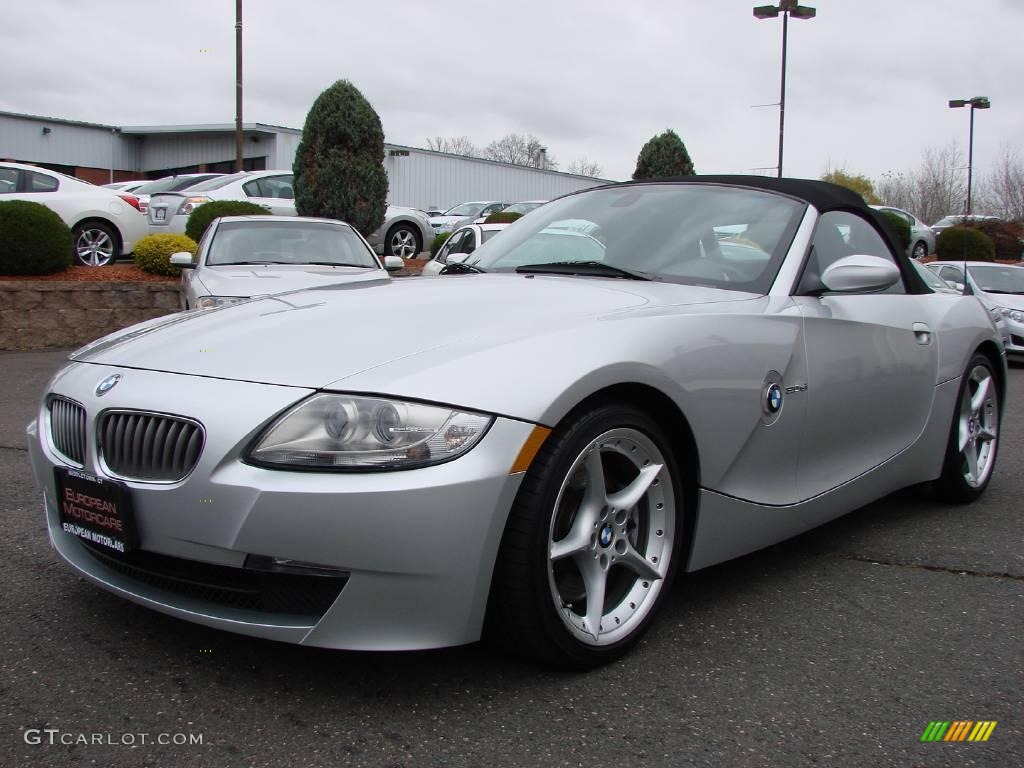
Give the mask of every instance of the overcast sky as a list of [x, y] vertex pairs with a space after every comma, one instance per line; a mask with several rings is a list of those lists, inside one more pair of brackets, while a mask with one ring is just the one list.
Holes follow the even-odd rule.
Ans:
[[[563, 168], [582, 155], [600, 163], [607, 178], [628, 178], [644, 141], [670, 126], [684, 139], [699, 173], [743, 173], [776, 163], [778, 107], [751, 107], [778, 101], [782, 20], [756, 21], [750, 0], [530, 0], [483, 4], [436, 0], [245, 0], [245, 120], [300, 127], [316, 95], [337, 79], [351, 79], [380, 114], [388, 141], [424, 147], [428, 136], [468, 136], [481, 145], [508, 132], [535, 133]], [[809, 0], [819, 17], [790, 23], [785, 175], [818, 177], [829, 164], [872, 176], [915, 167], [924, 149], [956, 141], [967, 150], [968, 111], [947, 109], [949, 98], [991, 97], [993, 109], [976, 114], [975, 169], [985, 171], [1005, 146], [1024, 150], [1024, 0]], [[231, 122], [234, 118], [234, 2], [230, 0], [179, 0], [151, 3], [134, 0], [1, 0], [3, 23], [0, 27], [0, 110], [121, 125]]]

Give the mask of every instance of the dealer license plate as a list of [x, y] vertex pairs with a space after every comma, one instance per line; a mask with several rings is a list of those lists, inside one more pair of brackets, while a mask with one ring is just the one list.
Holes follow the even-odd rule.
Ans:
[[154, 208], [154, 220], [160, 222], [165, 221], [166, 217], [166, 208]]
[[61, 525], [65, 532], [114, 552], [123, 553], [138, 546], [137, 531], [132, 513], [129, 489], [123, 483], [107, 478], [101, 478], [81, 470], [58, 467], [54, 470]]

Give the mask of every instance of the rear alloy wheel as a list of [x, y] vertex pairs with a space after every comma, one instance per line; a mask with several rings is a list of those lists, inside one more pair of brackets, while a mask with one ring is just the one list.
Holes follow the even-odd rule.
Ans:
[[87, 266], [105, 266], [113, 262], [118, 254], [117, 237], [115, 232], [108, 225], [97, 222], [86, 222], [76, 226], [73, 231], [74, 251], [77, 263]]
[[927, 244], [923, 241], [917, 241], [914, 245], [912, 251], [912, 258], [919, 260], [925, 258], [928, 253]]
[[934, 485], [940, 497], [946, 500], [960, 503], [973, 501], [981, 495], [989, 483], [996, 462], [1000, 421], [1000, 410], [998, 385], [989, 359], [982, 355], [974, 355], [961, 382], [958, 404], [955, 411], [942, 474]]
[[682, 537], [679, 476], [670, 446], [660, 428], [644, 413], [626, 405], [606, 405], [581, 415], [552, 433], [525, 477], [508, 523], [496, 572], [493, 610], [500, 639], [512, 649], [557, 665], [583, 669], [618, 659], [639, 640], [651, 622], [674, 575]]
[[397, 224], [389, 231], [386, 238], [385, 255], [394, 255], [406, 259], [413, 259], [421, 252], [422, 248], [419, 235], [407, 224]]

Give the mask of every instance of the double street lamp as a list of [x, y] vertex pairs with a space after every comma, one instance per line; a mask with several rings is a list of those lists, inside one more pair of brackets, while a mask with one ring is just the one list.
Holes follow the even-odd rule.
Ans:
[[816, 17], [816, 8], [798, 5], [798, 0], [780, 0], [778, 5], [769, 5], [753, 7], [753, 15], [759, 19], [767, 19], [776, 18], [781, 14], [783, 19], [781, 93], [780, 102], [778, 162], [777, 171], [780, 178], [783, 174], [783, 157], [785, 110], [787, 45], [788, 33], [788, 20], [790, 16], [796, 19], [810, 19]]
[[969, 99], [962, 99], [950, 100], [948, 104], [950, 108], [962, 108], [966, 106], [970, 106], [970, 124], [969, 143], [968, 174], [966, 209], [966, 215], [972, 214], [972, 177], [973, 155], [974, 113], [975, 109], [989, 109], [991, 105], [989, 98], [980, 96]]

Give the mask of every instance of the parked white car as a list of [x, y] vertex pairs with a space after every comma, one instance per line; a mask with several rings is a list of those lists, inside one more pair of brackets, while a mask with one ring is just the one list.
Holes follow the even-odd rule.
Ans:
[[[244, 172], [223, 176], [200, 183], [184, 191], [160, 193], [152, 197], [148, 214], [150, 232], [184, 232], [188, 217], [197, 206], [216, 200], [242, 200], [265, 206], [272, 215], [297, 216], [294, 200], [293, 175], [290, 170]], [[429, 221], [423, 212], [410, 208], [387, 206], [384, 224], [366, 239], [376, 253], [411, 258], [419, 254], [434, 236]]]
[[5, 162], [0, 164], [0, 200], [18, 199], [40, 203], [57, 213], [72, 230], [74, 241], [74, 253], [77, 263], [89, 266], [103, 266], [112, 262], [121, 255], [131, 254], [137, 241], [147, 234], [146, 222], [139, 209], [137, 198], [130, 194], [106, 189], [60, 173], [29, 165]]
[[278, 217], [269, 215], [221, 217], [212, 224], [203, 238], [194, 260], [190, 253], [173, 254], [170, 262], [182, 268], [181, 304], [183, 309], [208, 309], [238, 302], [253, 297], [336, 284], [389, 279], [388, 272], [402, 269], [404, 264], [400, 258], [393, 256], [384, 257], [383, 263], [354, 228], [336, 220], [299, 217]]
[[968, 288], [992, 314], [997, 326], [1004, 336], [1004, 346], [1008, 359], [1018, 362], [1024, 362], [1024, 266], [1011, 265], [988, 262], [937, 261], [927, 265], [935, 274], [958, 292], [963, 292], [965, 279], [964, 270], [966, 266]]
[[140, 203], [140, 209], [143, 214], [147, 214], [149, 201], [152, 195], [165, 192], [178, 192], [188, 190], [200, 183], [225, 176], [221, 173], [197, 173], [193, 174], [183, 174], [163, 177], [159, 179], [145, 182], [133, 191]]
[[507, 203], [492, 201], [477, 201], [462, 203], [446, 211], [443, 215], [431, 217], [429, 221], [435, 235], [453, 231], [464, 224], [471, 223], [474, 219], [484, 218], [490, 214], [505, 209], [508, 205]]
[[870, 207], [882, 213], [890, 213], [902, 219], [910, 226], [911, 238], [908, 254], [911, 258], [919, 260], [935, 252], [936, 239], [934, 230], [908, 211], [890, 206], [874, 205]]
[[125, 193], [134, 193], [138, 188], [151, 182], [146, 179], [138, 179], [136, 180], [115, 182], [101, 185], [104, 188]]
[[500, 224], [476, 224], [466, 225], [455, 231], [451, 236], [432, 258], [424, 265], [421, 275], [426, 276], [438, 275], [444, 267], [451, 263], [462, 262], [481, 245], [491, 239], [499, 232], [510, 225], [506, 223]]

